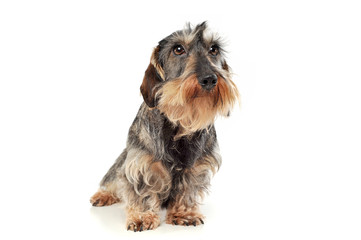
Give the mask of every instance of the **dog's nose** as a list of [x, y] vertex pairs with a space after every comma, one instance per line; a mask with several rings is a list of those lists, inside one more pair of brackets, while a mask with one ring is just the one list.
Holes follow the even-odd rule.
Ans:
[[208, 91], [212, 89], [216, 86], [217, 82], [217, 75], [215, 74], [212, 74], [208, 75], [200, 79], [199, 82], [203, 89], [208, 90]]

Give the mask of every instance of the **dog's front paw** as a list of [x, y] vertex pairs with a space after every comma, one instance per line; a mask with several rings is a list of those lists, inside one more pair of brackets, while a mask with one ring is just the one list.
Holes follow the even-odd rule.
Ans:
[[128, 215], [127, 222], [127, 230], [130, 230], [135, 232], [139, 231], [140, 232], [144, 230], [152, 230], [156, 228], [160, 225], [160, 218], [156, 213], [152, 212], [132, 212], [134, 213]]
[[120, 199], [116, 197], [111, 193], [106, 191], [100, 190], [97, 192], [91, 197], [90, 202], [92, 205], [98, 207], [103, 206], [107, 206], [111, 205], [120, 201]]
[[192, 225], [195, 226], [199, 225], [204, 224], [204, 220], [203, 222], [204, 217], [203, 215], [197, 212], [179, 212], [175, 213], [168, 213], [166, 220], [166, 223], [169, 224], [175, 225], [192, 226]]

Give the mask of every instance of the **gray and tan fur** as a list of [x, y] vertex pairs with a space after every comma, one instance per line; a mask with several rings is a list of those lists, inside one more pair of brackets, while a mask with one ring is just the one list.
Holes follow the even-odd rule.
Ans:
[[144, 100], [133, 123], [130, 128], [126, 147], [122, 153], [101, 181], [99, 190], [91, 199], [92, 206], [103, 206], [122, 201], [126, 202], [127, 216], [126, 226], [128, 230], [138, 231], [154, 229], [160, 225], [159, 211], [163, 207], [167, 208], [166, 223], [177, 225], [195, 225], [203, 224], [204, 217], [199, 211], [198, 206], [200, 201], [209, 188], [212, 175], [217, 171], [221, 164], [215, 128], [213, 124], [217, 116], [228, 116], [231, 109], [238, 99], [238, 91], [235, 85], [231, 80], [230, 70], [225, 60], [224, 52], [219, 38], [208, 30], [206, 23], [202, 23], [193, 28], [189, 24], [184, 30], [178, 31], [161, 40], [153, 52], [150, 63], [145, 73], [141, 89]]

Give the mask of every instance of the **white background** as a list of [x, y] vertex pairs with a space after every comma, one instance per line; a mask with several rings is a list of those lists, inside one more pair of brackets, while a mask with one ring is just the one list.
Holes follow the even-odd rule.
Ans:
[[[235, 239], [361, 239], [361, 234], [361, 106], [361, 8], [357, 1], [186, 1], [61, 1], [5, 1], [0, 1], [0, 195], [0, 239], [137, 239], [203, 239], [229, 237]], [[219, 119], [216, 124], [224, 164], [213, 180], [212, 192], [205, 200], [202, 209], [207, 218], [203, 227], [168, 226], [164, 223], [155, 231], [136, 233], [126, 231], [123, 206], [92, 208], [88, 199], [97, 189], [99, 181], [125, 146], [127, 131], [142, 101], [139, 88], [153, 48], [159, 40], [176, 30], [181, 29], [187, 21], [196, 24], [209, 19], [209, 25], [226, 39], [229, 65], [233, 68], [235, 81], [242, 95], [242, 107], [235, 110], [229, 119]]]

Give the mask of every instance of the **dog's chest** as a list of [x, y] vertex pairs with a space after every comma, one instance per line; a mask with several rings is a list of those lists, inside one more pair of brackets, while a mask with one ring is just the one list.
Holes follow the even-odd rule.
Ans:
[[206, 135], [206, 131], [200, 131], [195, 133], [190, 137], [184, 136], [177, 140], [174, 140], [174, 137], [177, 133], [178, 129], [174, 127], [166, 120], [163, 129], [163, 135], [165, 151], [170, 159], [167, 159], [172, 163], [173, 167], [183, 169], [192, 167], [197, 159], [201, 157], [201, 156], [205, 150]]

